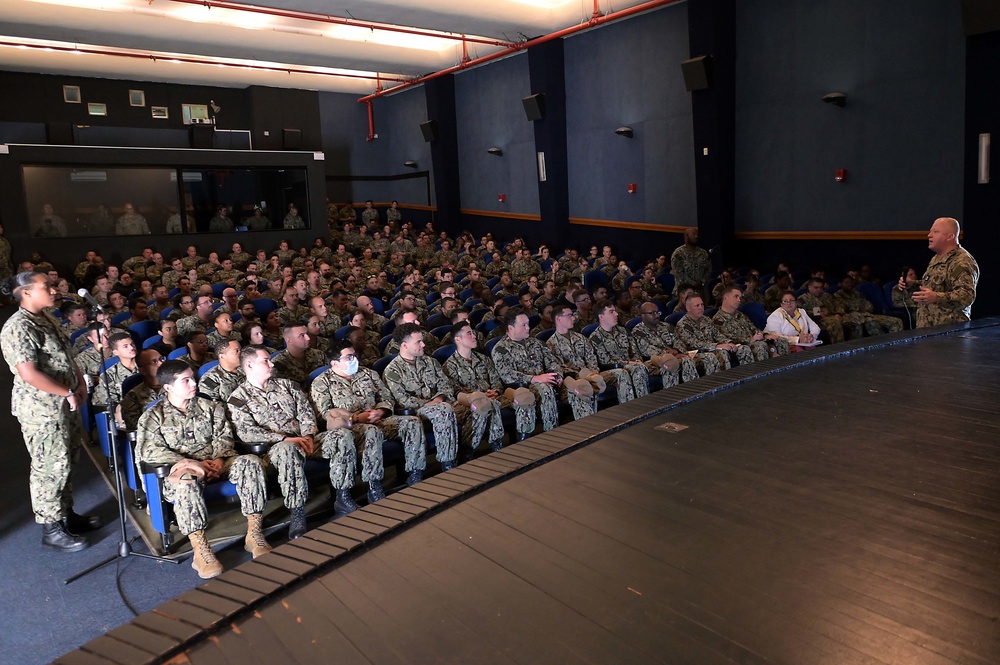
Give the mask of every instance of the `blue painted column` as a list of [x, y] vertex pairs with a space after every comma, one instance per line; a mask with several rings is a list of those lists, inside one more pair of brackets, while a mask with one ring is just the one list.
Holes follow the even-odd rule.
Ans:
[[538, 183], [539, 208], [543, 229], [539, 236], [548, 239], [554, 252], [566, 245], [570, 239], [566, 118], [565, 74], [563, 40], [557, 39], [528, 49], [530, 83], [532, 94], [544, 93], [545, 114], [543, 118], [533, 122], [536, 152], [545, 153], [546, 181]]

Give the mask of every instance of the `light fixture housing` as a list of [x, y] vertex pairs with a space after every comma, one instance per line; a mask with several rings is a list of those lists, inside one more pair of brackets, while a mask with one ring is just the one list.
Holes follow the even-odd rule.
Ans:
[[418, 165], [416, 161], [410, 160], [408, 160], [403, 163], [403, 167], [409, 168], [416, 169]]
[[634, 138], [634, 132], [632, 128], [627, 126], [623, 126], [616, 129], [615, 132], [618, 135], [627, 138]]
[[496, 156], [502, 156], [503, 152], [501, 148], [497, 147], [491, 147], [487, 149], [488, 154]]
[[847, 94], [840, 92], [832, 92], [822, 96], [822, 101], [842, 108], [846, 106]]

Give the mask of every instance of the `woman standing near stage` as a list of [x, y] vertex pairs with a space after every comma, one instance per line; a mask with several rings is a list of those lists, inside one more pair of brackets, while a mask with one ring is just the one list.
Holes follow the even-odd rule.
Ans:
[[20, 421], [24, 441], [31, 458], [29, 485], [35, 520], [43, 526], [42, 545], [58, 550], [71, 552], [84, 549], [90, 544], [88, 539], [74, 534], [99, 528], [102, 523], [98, 517], [79, 516], [74, 513], [71, 477], [79, 452], [82, 430], [79, 409], [86, 397], [86, 386], [74, 359], [69, 340], [60, 332], [56, 323], [44, 310], [54, 304], [55, 292], [44, 273], [24, 272], [4, 280], [0, 286], [0, 293], [18, 303], [19, 308], [4, 325], [0, 335], [0, 347], [14, 377], [11, 405], [12, 414]]

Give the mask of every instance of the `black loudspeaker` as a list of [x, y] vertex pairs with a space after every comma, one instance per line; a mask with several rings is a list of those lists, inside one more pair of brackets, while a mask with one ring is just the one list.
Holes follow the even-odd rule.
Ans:
[[300, 150], [302, 142], [301, 139], [301, 130], [293, 128], [285, 128], [282, 133], [283, 137], [283, 150]]
[[72, 123], [66, 122], [51, 122], [46, 124], [46, 138], [48, 143], [52, 145], [71, 145], [75, 143], [74, 139]]
[[214, 125], [208, 124], [195, 124], [190, 126], [191, 148], [198, 149], [212, 149], [214, 146]]
[[438, 137], [438, 129], [436, 120], [429, 120], [420, 124], [420, 128], [425, 142], [430, 142], [436, 140]]
[[682, 62], [681, 66], [686, 89], [688, 92], [709, 89], [711, 81], [711, 60], [710, 56], [698, 56]]
[[544, 97], [544, 93], [538, 93], [521, 99], [526, 116], [529, 121], [535, 121], [544, 118], [545, 114]]

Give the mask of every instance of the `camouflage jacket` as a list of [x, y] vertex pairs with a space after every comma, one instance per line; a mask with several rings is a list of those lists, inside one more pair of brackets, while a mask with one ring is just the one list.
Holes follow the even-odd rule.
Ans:
[[19, 418], [56, 412], [60, 409], [65, 397], [41, 391], [31, 386], [21, 378], [16, 368], [20, 363], [31, 362], [40, 371], [69, 390], [75, 390], [78, 384], [78, 368], [74, 358], [74, 353], [67, 338], [59, 331], [58, 324], [47, 314], [33, 314], [20, 307], [4, 324], [0, 337], [0, 346], [14, 378], [11, 402], [11, 413]]
[[681, 344], [676, 335], [674, 326], [660, 320], [655, 328], [650, 328], [643, 323], [636, 325], [631, 332], [632, 338], [641, 356], [646, 359], [655, 356], [680, 350]]
[[[102, 375], [101, 380], [110, 390], [111, 398], [115, 403], [119, 403], [122, 398], [122, 383], [130, 376], [136, 373], [137, 369], [128, 369], [120, 361], [112, 366]], [[92, 398], [92, 403], [96, 406], [107, 406], [107, 392], [103, 386], [98, 386], [94, 391]]]
[[842, 314], [844, 313], [841, 303], [837, 302], [831, 294], [824, 292], [818, 297], [813, 295], [807, 291], [797, 297], [798, 306], [805, 310], [808, 314], [813, 315], [816, 307], [820, 307], [820, 316], [828, 316]]
[[383, 378], [392, 396], [400, 407], [409, 409], [418, 408], [428, 401], [440, 396], [448, 403], [455, 400], [452, 386], [437, 360], [425, 355], [417, 357], [412, 361], [408, 361], [398, 356], [389, 363], [383, 373]]
[[227, 401], [226, 406], [237, 436], [241, 441], [275, 443], [283, 440], [287, 437], [312, 436], [318, 432], [315, 413], [311, 404], [298, 385], [288, 380], [272, 377], [262, 390], [245, 381], [234, 390]]
[[589, 340], [593, 347], [597, 358], [601, 366], [620, 364], [635, 360], [642, 360], [637, 346], [625, 327], [618, 325], [608, 332], [599, 326], [590, 337]]
[[374, 408], [387, 410], [391, 413], [394, 407], [394, 402], [388, 388], [376, 372], [365, 367], [359, 367], [358, 372], [351, 379], [335, 374], [331, 368], [315, 379], [311, 385], [310, 396], [317, 412], [321, 418], [325, 418], [327, 413], [334, 408], [341, 408], [354, 413]]
[[503, 385], [500, 376], [492, 361], [485, 355], [474, 350], [470, 359], [463, 358], [456, 350], [445, 362], [443, 368], [455, 388], [456, 392], [469, 393], [479, 391], [485, 392], [492, 389], [503, 390]]
[[164, 399], [147, 410], [138, 420], [137, 433], [136, 458], [141, 462], [173, 464], [184, 459], [191, 459], [201, 461], [235, 456], [233, 432], [222, 405], [195, 396], [188, 405], [187, 412], [183, 413]]
[[234, 372], [229, 372], [218, 364], [199, 378], [198, 383], [198, 392], [213, 401], [223, 402], [227, 401], [232, 392], [244, 381], [245, 375], [240, 367]]
[[[860, 313], [869, 314], [873, 312], [873, 307], [871, 302], [859, 291], [855, 290], [849, 293], [841, 289], [834, 296], [835, 300], [840, 306], [843, 312], [848, 313]], [[807, 313], [811, 313], [811, 310], [806, 309]]]
[[673, 251], [670, 258], [671, 272], [674, 276], [676, 286], [685, 283], [695, 285], [707, 283], [711, 276], [711, 260], [707, 251], [702, 248], [688, 249], [687, 245], [682, 245]]
[[314, 348], [310, 348], [305, 351], [303, 358], [298, 359], [292, 356], [287, 349], [280, 352], [273, 360], [275, 377], [291, 380], [300, 385], [304, 385], [312, 371], [326, 365], [326, 359], [322, 352]]
[[577, 375], [581, 369], [588, 368], [594, 370], [599, 369], [599, 363], [593, 347], [588, 338], [578, 332], [571, 330], [564, 336], [556, 332], [549, 337], [546, 344], [562, 365], [562, 375]]
[[727, 313], [720, 308], [712, 318], [712, 322], [721, 332], [724, 336], [737, 343], [744, 344], [749, 343], [750, 339], [760, 332], [748, 317], [742, 312], [738, 310], [731, 314]]
[[122, 399], [120, 404], [122, 417], [127, 430], [133, 431], [137, 429], [137, 424], [148, 405], [160, 398], [165, 398], [166, 394], [159, 388], [152, 388], [144, 382], [131, 389]]
[[715, 326], [709, 317], [703, 316], [696, 321], [686, 314], [678, 323], [676, 327], [676, 335], [684, 347], [682, 350], [714, 350], [718, 344], [727, 343], [732, 341]]
[[497, 371], [505, 385], [515, 384], [525, 387], [530, 384], [532, 377], [540, 374], [554, 372], [561, 373], [562, 365], [547, 346], [533, 338], [517, 341], [512, 340], [509, 336], [504, 336], [494, 347], [491, 354]]

